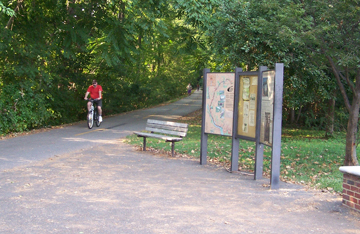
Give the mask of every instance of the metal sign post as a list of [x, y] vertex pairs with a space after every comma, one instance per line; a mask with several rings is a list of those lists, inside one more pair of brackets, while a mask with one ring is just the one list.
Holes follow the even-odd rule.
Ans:
[[263, 75], [262, 77], [263, 71], [267, 70], [267, 66], [260, 66], [259, 73], [258, 85], [257, 102], [257, 117], [256, 122], [257, 120], [256, 127], [256, 142], [255, 159], [254, 178], [255, 180], [260, 179], [262, 178], [263, 170], [263, 158], [264, 146], [260, 141], [261, 121], [261, 109], [262, 97], [262, 93]]
[[233, 111], [234, 109], [233, 118], [234, 119], [233, 124], [232, 145], [231, 158], [231, 165], [230, 170], [231, 172], [236, 171], [238, 171], [238, 167], [239, 163], [238, 164], [239, 156], [239, 138], [237, 138], [237, 132], [236, 130], [238, 125], [238, 121], [236, 121], [238, 118], [238, 113], [239, 93], [240, 80], [237, 78], [242, 70], [241, 68], [236, 68], [235, 71], [235, 81], [234, 100], [234, 106]]
[[200, 164], [202, 165], [206, 165], [207, 163], [207, 146], [208, 136], [206, 132], [205, 134], [205, 126], [206, 104], [206, 93], [207, 81], [206, 76], [207, 78], [207, 73], [210, 73], [210, 69], [207, 68], [203, 70], [203, 87], [202, 106], [202, 124], [201, 139], [200, 158]]
[[275, 63], [275, 75], [274, 94], [273, 129], [272, 133], [273, 139], [272, 145], [273, 145], [272, 149], [271, 166], [271, 180], [270, 178], [271, 189], [279, 189], [280, 173], [280, 168], [281, 146], [281, 142], [282, 120], [282, 113], [283, 91], [283, 87], [284, 65], [281, 63]]

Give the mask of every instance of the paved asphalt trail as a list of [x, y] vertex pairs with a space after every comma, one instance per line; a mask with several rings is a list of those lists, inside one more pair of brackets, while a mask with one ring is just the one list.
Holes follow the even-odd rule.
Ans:
[[1, 141], [0, 200], [0, 233], [40, 234], [47, 233], [167, 233], [277, 233], [281, 234], [298, 233], [348, 233], [352, 234], [360, 233], [360, 215], [342, 206], [340, 197], [332, 194], [306, 190], [303, 186], [281, 183], [279, 190], [268, 190], [268, 179], [254, 181], [251, 177], [237, 173], [228, 173], [223, 167], [212, 165], [201, 166], [197, 160], [139, 151], [122, 142], [123, 137], [135, 130], [144, 129], [146, 118], [174, 119], [201, 107], [201, 94], [196, 94], [171, 105], [133, 112], [110, 118], [106, 118], [99, 131], [87, 130], [85, 123], [38, 134]]
[[145, 127], [146, 119], [151, 118], [169, 120], [173, 120], [192, 112], [202, 108], [202, 92], [200, 91], [169, 105], [135, 111], [112, 117], [105, 117], [103, 122], [99, 128], [95, 126], [91, 130], [87, 128], [86, 122], [75, 125], [31, 135], [18, 137], [0, 141], [0, 172], [3, 170], [45, 159], [53, 156], [71, 152], [80, 149], [88, 148], [107, 140], [116, 139], [130, 134], [134, 131], [142, 131]]

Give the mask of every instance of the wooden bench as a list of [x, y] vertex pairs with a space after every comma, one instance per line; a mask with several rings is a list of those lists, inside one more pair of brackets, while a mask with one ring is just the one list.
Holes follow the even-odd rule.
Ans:
[[171, 142], [171, 152], [173, 157], [174, 155], [174, 146], [175, 142], [181, 141], [186, 135], [188, 130], [188, 124], [183, 123], [179, 123], [173, 122], [148, 119], [147, 121], [146, 128], [145, 130], [149, 132], [133, 132], [139, 137], [143, 137], [143, 151], [146, 151], [146, 138], [150, 137], [151, 138], [156, 138], [164, 140], [167, 142]]

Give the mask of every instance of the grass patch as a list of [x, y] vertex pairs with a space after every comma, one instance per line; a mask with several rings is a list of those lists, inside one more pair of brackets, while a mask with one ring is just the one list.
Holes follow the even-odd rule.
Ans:
[[[342, 192], [342, 173], [338, 170], [343, 163], [345, 155], [345, 132], [335, 133], [333, 138], [325, 139], [325, 132], [314, 130], [291, 129], [287, 128], [282, 131], [281, 168], [281, 180], [288, 182], [306, 185], [318, 189], [338, 192]], [[184, 140], [175, 144], [175, 153], [182, 154], [199, 159], [200, 153], [201, 129], [201, 111], [197, 111], [189, 115], [178, 120], [178, 122], [184, 122], [189, 124], [189, 130], [187, 135]], [[230, 167], [231, 147], [231, 138], [215, 135], [208, 135], [208, 161], [215, 163], [222, 164], [226, 167]], [[255, 156], [255, 143], [250, 141], [240, 140], [239, 163], [239, 170], [250, 172], [254, 172]], [[161, 140], [149, 138], [147, 140], [147, 146], [158, 150], [171, 151], [171, 145]], [[271, 147], [264, 146], [264, 176], [268, 178], [270, 174], [271, 156]], [[134, 145], [142, 145], [142, 138], [139, 138], [134, 135], [127, 136], [127, 142]]]

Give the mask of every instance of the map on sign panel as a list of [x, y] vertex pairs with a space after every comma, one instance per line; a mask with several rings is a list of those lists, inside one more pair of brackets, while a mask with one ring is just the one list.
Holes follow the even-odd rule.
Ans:
[[206, 107], [205, 120], [205, 133], [209, 133], [214, 134], [230, 136], [232, 135], [234, 95], [234, 89], [235, 73], [208, 73], [206, 79], [206, 101], [205, 109]]

